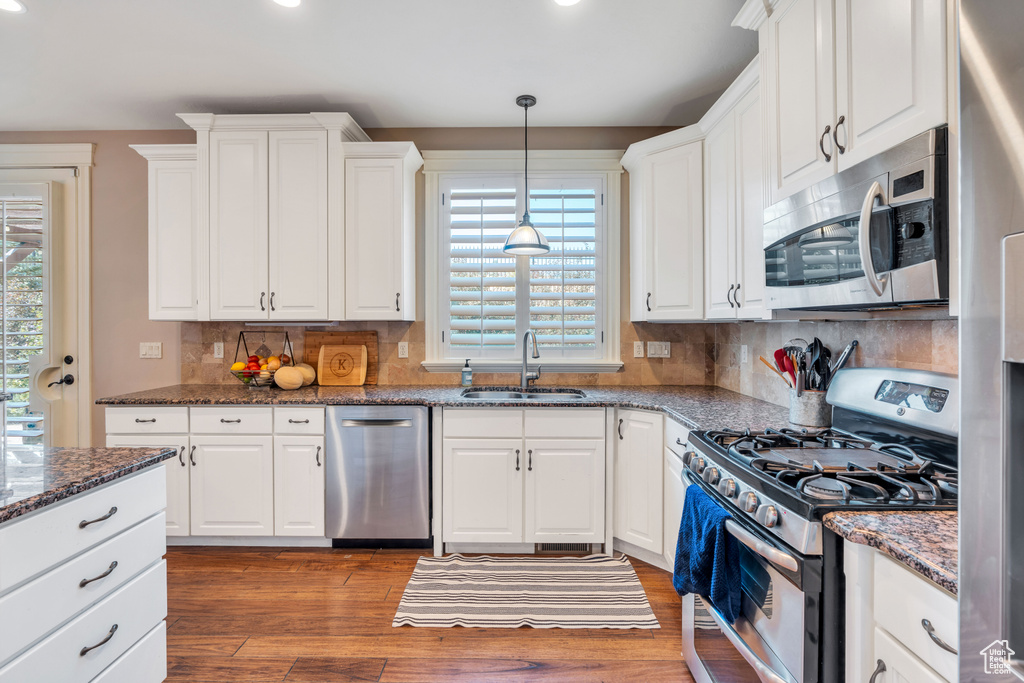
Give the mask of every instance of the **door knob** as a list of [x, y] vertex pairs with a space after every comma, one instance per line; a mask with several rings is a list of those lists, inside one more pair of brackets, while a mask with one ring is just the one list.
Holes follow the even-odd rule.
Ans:
[[75, 379], [73, 375], [69, 373], [60, 379], [56, 381], [52, 382], [47, 385], [49, 387], [56, 385], [71, 385], [74, 383]]

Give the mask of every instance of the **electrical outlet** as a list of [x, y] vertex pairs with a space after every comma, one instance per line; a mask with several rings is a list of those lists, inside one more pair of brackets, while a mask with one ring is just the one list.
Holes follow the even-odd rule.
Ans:
[[398, 342], [398, 358], [408, 358], [409, 351], [408, 342]]
[[140, 345], [139, 357], [143, 359], [162, 359], [162, 342], [142, 342]]
[[214, 345], [213, 358], [220, 359], [224, 358], [224, 342], [215, 342]]
[[748, 345], [741, 345], [741, 363], [746, 365], [749, 361], [749, 349]]
[[670, 342], [654, 342], [652, 341], [647, 343], [647, 354], [649, 358], [670, 358]]
[[644, 357], [644, 347], [643, 342], [637, 340], [634, 344], [634, 358], [640, 358]]

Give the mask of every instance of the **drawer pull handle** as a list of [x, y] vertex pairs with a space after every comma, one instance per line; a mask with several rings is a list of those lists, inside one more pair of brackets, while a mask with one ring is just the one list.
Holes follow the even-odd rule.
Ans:
[[196, 463], [194, 458], [194, 454], [196, 450], [197, 446], [194, 445], [191, 447], [189, 459], [192, 465], [192, 466], [196, 466]]
[[222, 418], [221, 417], [220, 422], [226, 424], [232, 424], [232, 423], [236, 424], [241, 422], [241, 419], [226, 419]]
[[958, 651], [946, 643], [936, 635], [935, 630], [931, 623], [928, 619], [922, 619], [921, 624], [933, 642], [944, 650], [958, 656]]
[[310, 419], [296, 420], [289, 418], [288, 421], [291, 424], [308, 424]]
[[156, 422], [156, 418], [144, 419], [136, 418], [135, 421], [137, 423], [154, 423]]
[[186, 466], [183, 455], [185, 450], [185, 446], [180, 447], [179, 457], [179, 461], [182, 467]]
[[317, 446], [316, 455], [316, 463], [318, 467], [321, 466], [320, 456], [321, 450], [321, 446]]
[[90, 579], [82, 579], [79, 584], [80, 588], [83, 588], [90, 583], [100, 580], [109, 576], [118, 565], [116, 560], [111, 562], [107, 570], [95, 577]]
[[869, 683], [875, 683], [877, 677], [886, 671], [886, 666], [883, 660], [878, 659], [876, 668], [869, 679]]
[[92, 520], [82, 520], [78, 525], [81, 530], [88, 526], [95, 523], [107, 520], [115, 514], [118, 510], [117, 506], [112, 506], [107, 514]]
[[90, 651], [100, 647], [108, 642], [113, 637], [119, 626], [115, 623], [104, 638], [95, 645], [87, 647], [83, 647], [80, 651], [80, 656], [84, 656]]

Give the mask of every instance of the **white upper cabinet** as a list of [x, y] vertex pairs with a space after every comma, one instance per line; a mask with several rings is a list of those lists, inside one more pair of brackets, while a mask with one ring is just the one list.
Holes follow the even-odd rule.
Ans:
[[199, 315], [199, 289], [197, 279], [196, 249], [198, 238], [199, 189], [196, 145], [132, 145], [133, 149], [148, 160], [148, 207], [149, 316], [151, 320], [197, 320]]
[[837, 141], [845, 149], [837, 157], [840, 171], [892, 147], [918, 134], [947, 122], [945, 0], [836, 0], [835, 33], [837, 122]]
[[705, 178], [706, 192], [705, 209], [706, 231], [705, 238], [706, 260], [705, 314], [708, 319], [736, 318], [736, 307], [732, 297], [737, 282], [736, 261], [734, 256], [736, 245], [736, 151], [735, 112], [729, 111], [722, 120], [709, 132], [705, 142]]
[[621, 163], [630, 172], [631, 320], [670, 322], [702, 319], [704, 313], [703, 170], [701, 134], [695, 126], [630, 145]]
[[737, 304], [737, 317], [745, 319], [757, 319], [765, 316], [765, 260], [763, 231], [766, 190], [764, 179], [763, 119], [760, 93], [757, 88], [745, 95], [736, 108], [735, 115], [737, 153], [737, 208], [736, 227], [738, 239], [735, 251], [737, 278], [737, 289], [732, 297]]
[[345, 146], [346, 314], [346, 318], [356, 320], [414, 320], [416, 303], [415, 292], [415, 225], [414, 204], [415, 174], [424, 162], [413, 143], [353, 143]]

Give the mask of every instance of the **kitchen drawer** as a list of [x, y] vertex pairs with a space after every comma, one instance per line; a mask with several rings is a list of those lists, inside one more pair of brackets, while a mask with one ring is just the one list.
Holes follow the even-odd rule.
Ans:
[[877, 677], [877, 683], [945, 683], [949, 680], [958, 680], [957, 678], [945, 679], [940, 676], [883, 630], [876, 627], [874, 631], [874, 655], [866, 671], [875, 672], [879, 659], [885, 664], [885, 671]]
[[[108, 595], [149, 566], [160, 560], [165, 551], [164, 515], [160, 513], [76, 557], [0, 598], [0, 615], [20, 615], [18, 619], [6, 618], [0, 619], [0, 664], [4, 663], [72, 617]], [[108, 571], [113, 562], [117, 563], [106, 577], [91, 582], [83, 587], [79, 585], [82, 580], [97, 577]]]
[[670, 417], [666, 417], [665, 422], [665, 446], [682, 456], [686, 450], [686, 445], [690, 429], [686, 427]]
[[112, 434], [187, 434], [189, 430], [189, 410], [187, 406], [165, 407], [134, 407], [107, 407], [106, 412], [106, 432]]
[[454, 408], [445, 408], [443, 412], [443, 438], [523, 438], [523, 410], [516, 408]]
[[166, 623], [162, 621], [100, 674], [90, 683], [162, 683], [167, 675], [166, 634]]
[[876, 623], [941, 675], [950, 680], [957, 680], [957, 655], [944, 650], [932, 640], [922, 623], [922, 619], [928, 619], [935, 631], [935, 635], [954, 649], [958, 649], [958, 611], [956, 599], [927, 580], [882, 554], [876, 553], [874, 565], [874, 612]]
[[325, 430], [324, 422], [325, 418], [325, 409], [321, 407], [290, 407], [284, 408], [274, 407], [274, 432], [280, 434], [319, 435], [323, 435]]
[[606, 417], [604, 408], [534, 408], [525, 410], [525, 434], [527, 438], [570, 438], [605, 439]]
[[[164, 467], [152, 466], [139, 473], [100, 487], [88, 493], [78, 495], [20, 519], [0, 525], [0, 594], [79, 553], [108, 539], [166, 508], [166, 473]], [[80, 522], [107, 516], [115, 506], [117, 511], [106, 519], [80, 528]]]
[[[166, 562], [161, 561], [97, 604], [0, 669], [0, 683], [63, 683], [92, 680], [150, 631], [166, 616]], [[117, 627], [108, 641], [83, 655], [79, 654], [83, 648], [97, 645], [107, 637], [115, 623]]]
[[269, 406], [254, 407], [222, 406], [215, 407], [192, 407], [190, 411], [191, 433], [196, 434], [272, 434], [273, 428], [273, 409]]

